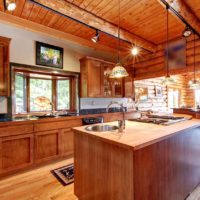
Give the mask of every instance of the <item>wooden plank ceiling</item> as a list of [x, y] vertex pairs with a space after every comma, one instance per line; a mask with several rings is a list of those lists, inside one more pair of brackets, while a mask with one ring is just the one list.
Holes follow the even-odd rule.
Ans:
[[[164, 8], [159, 4], [157, 0], [121, 0], [121, 27], [131, 33], [135, 34], [148, 41], [158, 45], [166, 41], [166, 12]], [[95, 33], [95, 31], [77, 22], [46, 9], [28, 0], [16, 0], [17, 6], [16, 10], [10, 14], [7, 10], [6, 13], [28, 20], [35, 22], [54, 29], [59, 30], [63, 32], [72, 34], [85, 39], [90, 40]], [[117, 25], [118, 15], [118, 0], [63, 0], [71, 3], [87, 11], [92, 13], [101, 18], [113, 24]], [[177, 18], [170, 14], [169, 24], [169, 31], [170, 39], [172, 39], [180, 37], [185, 27]], [[101, 33], [100, 36], [100, 44], [113, 48], [115, 50], [117, 46], [117, 40], [111, 36]], [[187, 0], [187, 3], [191, 8], [197, 15], [200, 19], [200, 7], [199, 0]], [[122, 41], [121, 44], [122, 50], [128, 53], [130, 49], [130, 45]], [[4, 12], [3, 7], [3, 1], [1, 0], [0, 11]]]
[[198, 18], [200, 21], [200, 1], [198, 0], [185, 0], [186, 5], [189, 7]]

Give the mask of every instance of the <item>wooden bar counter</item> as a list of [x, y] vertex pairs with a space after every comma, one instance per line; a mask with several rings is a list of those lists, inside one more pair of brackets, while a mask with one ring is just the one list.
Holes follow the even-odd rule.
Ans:
[[[99, 133], [86, 131], [84, 127], [74, 128], [75, 136], [75, 193], [80, 200], [171, 200], [184, 200], [194, 189], [200, 182], [200, 120], [194, 119], [167, 126], [126, 121], [126, 129], [122, 134], [116, 131]], [[106, 123], [108, 124], [117, 125], [117, 122]]]

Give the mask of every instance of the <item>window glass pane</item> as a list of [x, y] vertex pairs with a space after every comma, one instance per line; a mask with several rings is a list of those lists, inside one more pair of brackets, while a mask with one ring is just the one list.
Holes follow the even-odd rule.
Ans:
[[179, 107], [179, 99], [180, 93], [179, 95], [179, 90], [175, 89], [169, 89], [168, 94], [168, 105], [169, 109], [175, 108]]
[[26, 82], [24, 76], [21, 74], [15, 74], [15, 98], [16, 106], [15, 104], [16, 113], [21, 113], [26, 112]]
[[200, 89], [196, 89], [198, 90], [195, 90], [195, 106], [199, 106], [200, 104]]
[[37, 99], [41, 96], [43, 101], [46, 97], [51, 103], [52, 101], [52, 80], [48, 80], [38, 79], [30, 78], [30, 111], [47, 111], [51, 110], [51, 106], [52, 105], [48, 104], [45, 106], [44, 106], [43, 102], [38, 102]]
[[57, 83], [57, 108], [58, 110], [62, 110], [64, 109], [69, 110], [70, 108], [70, 81], [68, 80], [58, 80]]

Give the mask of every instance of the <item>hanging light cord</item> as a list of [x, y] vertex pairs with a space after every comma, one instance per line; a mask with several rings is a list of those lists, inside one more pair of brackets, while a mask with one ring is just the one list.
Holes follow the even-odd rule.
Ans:
[[195, 33], [194, 35], [194, 83], [196, 80], [196, 48], [195, 37]]
[[167, 77], [169, 77], [169, 43], [168, 45], [169, 39], [169, 13], [168, 9], [169, 11], [169, 7], [170, 6], [166, 5], [166, 9], [167, 13], [166, 11], [167, 17], [167, 25], [166, 40], [167, 40], [166, 45], [166, 65]]
[[118, 63], [120, 63], [120, 12], [121, 14], [120, 9], [120, 0], [118, 0]]
[[4, 10], [5, 12], [7, 10], [6, 1], [7, 0], [3, 0]]

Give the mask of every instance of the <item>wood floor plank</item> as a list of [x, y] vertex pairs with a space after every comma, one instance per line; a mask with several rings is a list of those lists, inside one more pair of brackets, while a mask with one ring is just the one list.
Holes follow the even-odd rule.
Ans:
[[3, 200], [12, 200], [10, 199], [17, 200], [77, 200], [76, 196], [74, 194], [74, 185], [72, 184], [68, 186], [65, 187], [60, 184], [57, 180], [51, 173], [50, 170], [55, 169], [71, 163], [73, 162], [73, 159], [68, 159], [52, 164], [46, 165], [30, 171], [21, 173], [5, 179], [0, 180], [0, 199]]

